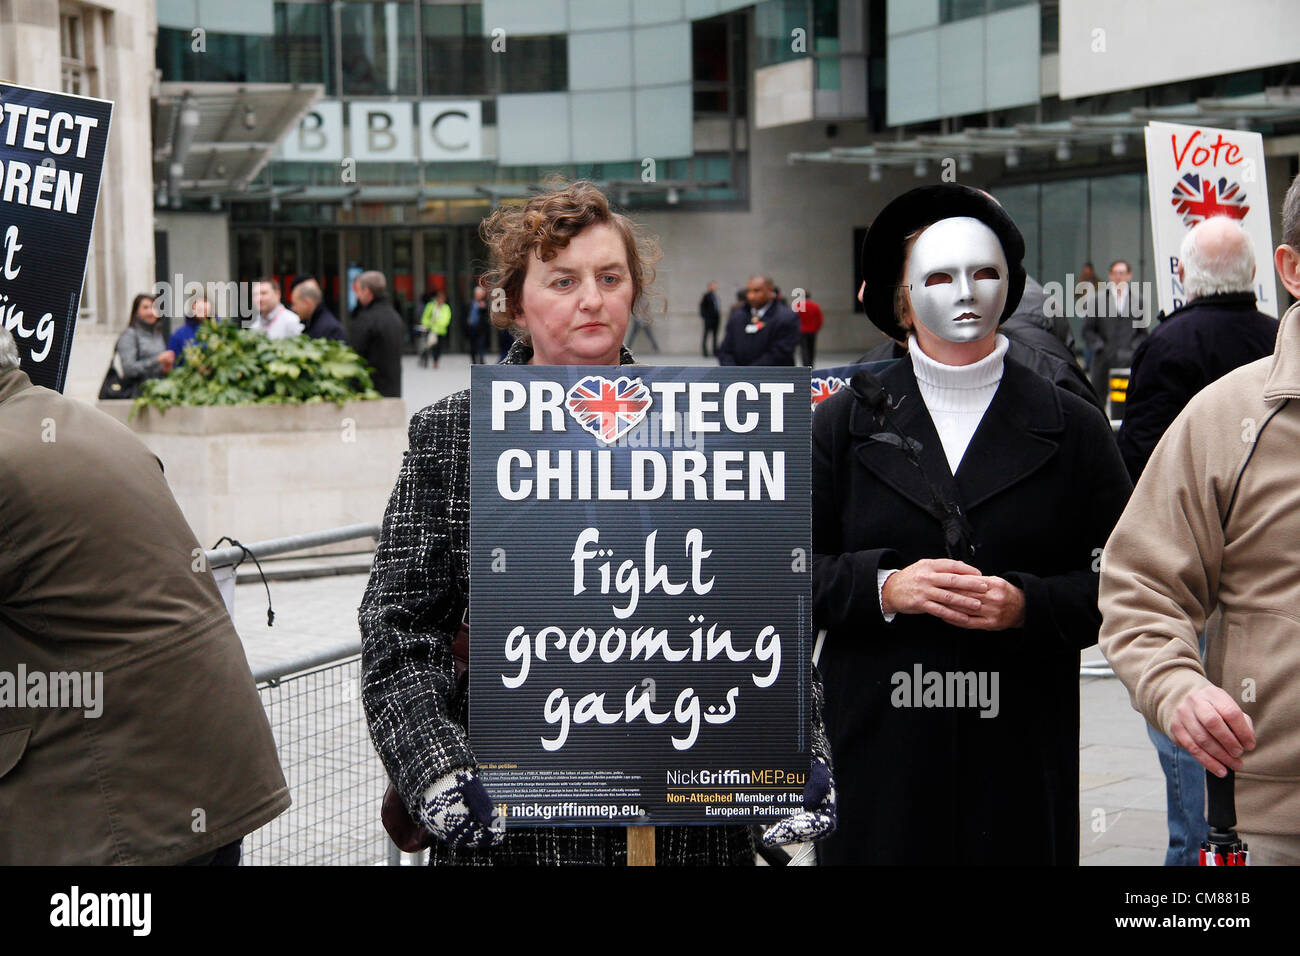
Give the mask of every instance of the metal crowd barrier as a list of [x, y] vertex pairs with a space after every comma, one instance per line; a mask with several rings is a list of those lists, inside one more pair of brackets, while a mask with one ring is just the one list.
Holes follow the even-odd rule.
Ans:
[[249, 865], [371, 865], [388, 863], [390, 843], [380, 823], [379, 807], [388, 778], [372, 746], [361, 704], [359, 642], [352, 642], [305, 658], [260, 669], [253, 674], [272, 730], [293, 803], [286, 812], [244, 839], [244, 862]]
[[[402, 854], [389, 840], [381, 824], [379, 810], [388, 777], [371, 744], [361, 701], [359, 639], [305, 657], [257, 669], [253, 675], [276, 742], [279, 756], [293, 802], [290, 808], [264, 827], [245, 836], [242, 861], [247, 865], [395, 865], [420, 859]], [[376, 525], [357, 525], [245, 546], [259, 558], [352, 539], [378, 536]], [[229, 567], [245, 556], [242, 548], [232, 547], [206, 552], [210, 568]], [[1080, 678], [1114, 676], [1104, 662], [1092, 661], [1080, 667]]]
[[[288, 810], [244, 839], [243, 863], [247, 865], [370, 865], [399, 863], [403, 859], [382, 828], [379, 810], [388, 779], [371, 743], [361, 703], [360, 684], [360, 639], [257, 669], [253, 675], [277, 745], [278, 754], [293, 802]], [[244, 545], [258, 560], [348, 540], [379, 536], [377, 524], [360, 524]], [[233, 566], [246, 557], [243, 546], [210, 550], [205, 554], [210, 568], [233, 580]]]

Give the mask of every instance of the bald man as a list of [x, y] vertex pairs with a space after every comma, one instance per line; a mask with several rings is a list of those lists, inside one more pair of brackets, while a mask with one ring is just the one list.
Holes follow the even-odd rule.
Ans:
[[1279, 322], [1257, 310], [1254, 290], [1256, 266], [1253, 245], [1237, 220], [1227, 217], [1215, 217], [1198, 224], [1185, 235], [1180, 250], [1179, 277], [1189, 303], [1169, 314], [1139, 346], [1133, 356], [1128, 401], [1117, 442], [1135, 485], [1162, 434], [1197, 392], [1233, 369], [1273, 354]]

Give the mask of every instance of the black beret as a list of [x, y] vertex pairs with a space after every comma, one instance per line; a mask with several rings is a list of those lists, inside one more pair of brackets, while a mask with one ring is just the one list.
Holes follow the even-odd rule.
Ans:
[[999, 321], [1003, 322], [1013, 314], [1022, 296], [1026, 279], [1023, 263], [1025, 249], [1023, 235], [1005, 210], [989, 196], [975, 189], [954, 182], [915, 188], [894, 199], [879, 213], [868, 230], [861, 253], [861, 266], [866, 285], [863, 300], [869, 319], [891, 339], [905, 340], [908, 334], [898, 322], [895, 313], [895, 292], [900, 284], [907, 236], [940, 220], [957, 217], [971, 217], [989, 226], [1000, 240], [1008, 265], [1009, 279], [1006, 303]]

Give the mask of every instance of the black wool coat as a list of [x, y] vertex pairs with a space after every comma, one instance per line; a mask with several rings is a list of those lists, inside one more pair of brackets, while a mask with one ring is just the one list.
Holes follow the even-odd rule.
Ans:
[[373, 367], [372, 381], [375, 388], [383, 397], [401, 397], [401, 354], [406, 335], [405, 324], [386, 296], [376, 295], [369, 304], [361, 309], [351, 320], [350, 346]]
[[1198, 391], [1236, 368], [1274, 354], [1279, 321], [1258, 311], [1253, 292], [1210, 295], [1196, 298], [1168, 315], [1134, 352], [1123, 423], [1118, 436], [1118, 446], [1135, 484], [1164, 432]]
[[[892, 416], [902, 432], [921, 443], [919, 456], [932, 481], [962, 506], [973, 528], [974, 564], [983, 574], [1003, 577], [1026, 593], [1025, 625], [997, 633], [959, 628], [929, 615], [900, 615], [885, 623], [878, 597], [877, 570], [902, 569], [920, 559], [947, 557], [941, 526], [929, 513], [926, 483], [898, 446], [874, 437], [884, 431], [865, 404], [847, 387], [817, 407], [813, 420], [813, 624], [828, 631], [821, 659], [826, 695], [826, 716], [839, 790], [839, 829], [820, 849], [823, 864], [1076, 864], [1078, 857], [1078, 666], [1080, 649], [1096, 642], [1101, 618], [1097, 607], [1098, 557], [1132, 490], [1107, 422], [1097, 409], [1008, 358], [1002, 380], [953, 477], [908, 359], [899, 362], [879, 377], [897, 406]], [[969, 686], [955, 675], [982, 675], [992, 706], [957, 706], [955, 693], [931, 707], [911, 681], [925, 687], [929, 671], [942, 675], [945, 689]]]

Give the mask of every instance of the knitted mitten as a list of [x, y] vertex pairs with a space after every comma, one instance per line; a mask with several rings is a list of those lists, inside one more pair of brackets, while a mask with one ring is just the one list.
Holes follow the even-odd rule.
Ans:
[[804, 792], [803, 810], [778, 821], [764, 831], [762, 840], [765, 846], [774, 847], [794, 843], [811, 842], [831, 835], [837, 824], [836, 797], [833, 774], [830, 761], [830, 745], [826, 736], [823, 716], [824, 692], [820, 675], [814, 666], [812, 684], [813, 711], [811, 725], [812, 761]]
[[504, 825], [495, 815], [491, 801], [478, 775], [472, 768], [460, 768], [440, 777], [424, 795], [424, 803], [419, 813], [420, 823], [448, 846], [460, 849], [474, 849], [483, 848], [500, 842], [504, 835]]

